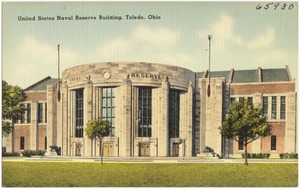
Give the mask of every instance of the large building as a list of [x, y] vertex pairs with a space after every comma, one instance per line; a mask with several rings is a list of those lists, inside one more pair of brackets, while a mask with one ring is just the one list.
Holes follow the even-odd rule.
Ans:
[[[49, 146], [57, 146], [60, 150], [62, 156], [99, 156], [99, 142], [88, 139], [84, 131], [87, 121], [97, 119], [107, 120], [111, 121], [110, 135], [104, 139], [104, 156], [126, 157], [141, 156], [161, 157], [176, 156], [182, 157], [201, 156], [207, 147], [214, 150], [217, 155], [224, 157], [241, 157], [240, 154], [244, 152], [241, 143], [223, 138], [220, 134], [218, 128], [222, 123], [231, 103], [235, 101], [251, 100], [257, 106], [261, 107], [272, 128], [271, 135], [257, 140], [248, 146], [248, 153], [269, 153], [276, 158], [281, 153], [293, 153], [297, 152], [296, 139], [296, 98], [295, 83], [290, 74], [288, 67], [280, 69], [235, 70], [197, 73], [187, 69], [175, 66], [139, 62], [121, 63], [109, 62], [83, 65], [70, 68], [64, 71], [59, 86], [58, 80], [48, 77], [36, 83], [25, 90], [27, 98], [24, 104], [28, 109], [14, 125], [12, 134], [7, 137], [7, 151], [34, 150], [40, 150], [47, 149], [47, 154], [51, 154]], [[210, 83], [210, 96], [206, 95], [208, 83]]]

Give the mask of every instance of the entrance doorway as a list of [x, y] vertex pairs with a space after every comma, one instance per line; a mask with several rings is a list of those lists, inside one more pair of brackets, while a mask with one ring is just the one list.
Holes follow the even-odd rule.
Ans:
[[139, 156], [150, 156], [150, 144], [148, 143], [140, 143], [139, 146]]
[[104, 147], [103, 150], [103, 156], [108, 157], [114, 156], [113, 155], [113, 144], [111, 143], [104, 143], [103, 146]]
[[179, 155], [179, 143], [173, 143], [172, 148], [172, 156], [174, 157], [178, 157]]
[[81, 144], [76, 144], [75, 155], [77, 156], [81, 156]]

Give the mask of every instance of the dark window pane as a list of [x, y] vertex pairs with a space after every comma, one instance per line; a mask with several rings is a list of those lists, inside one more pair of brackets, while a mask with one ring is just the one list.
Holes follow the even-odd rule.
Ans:
[[138, 108], [138, 121], [139, 119], [138, 126], [138, 136], [141, 137], [151, 137], [151, 122], [152, 100], [152, 89], [148, 87], [140, 87], [138, 90], [138, 103], [139, 101]]
[[115, 124], [112, 124], [112, 121], [114, 121], [115, 115], [115, 88], [102, 88], [102, 108], [102, 120], [107, 120], [109, 121], [111, 125], [110, 132], [110, 136], [114, 136], [115, 132], [114, 134], [115, 128]]

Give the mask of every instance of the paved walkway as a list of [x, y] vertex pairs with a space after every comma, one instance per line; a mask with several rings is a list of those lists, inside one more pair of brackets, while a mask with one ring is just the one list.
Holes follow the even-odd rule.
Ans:
[[[115, 162], [115, 163], [119, 162], [138, 163], [138, 162], [143, 163], [244, 163], [244, 159], [224, 159], [210, 158], [188, 157], [104, 157], [103, 160], [105, 162]], [[43, 156], [45, 157], [37, 156], [31, 157], [2, 157], [2, 161], [28, 161], [51, 162], [100, 162], [100, 157], [79, 157], [73, 156], [75, 157], [52, 156]], [[297, 163], [299, 159], [248, 159], [248, 163]]]

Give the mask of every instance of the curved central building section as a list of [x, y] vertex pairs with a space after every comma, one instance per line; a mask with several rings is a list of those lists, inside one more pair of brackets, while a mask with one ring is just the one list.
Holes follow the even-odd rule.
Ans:
[[67, 69], [63, 72], [62, 77], [61, 97], [62, 109], [62, 128], [62, 155], [73, 156], [100, 156], [100, 146], [97, 141], [88, 139], [84, 130], [88, 121], [97, 119], [108, 120], [111, 124], [109, 136], [105, 137], [103, 147], [104, 156], [126, 157], [137, 156], [152, 156], [156, 157], [175, 156], [192, 156], [193, 136], [192, 132], [193, 110], [193, 89], [195, 85], [195, 73], [186, 69], [174, 66], [139, 62], [135, 63], [116, 63], [108, 62], [83, 65]]

